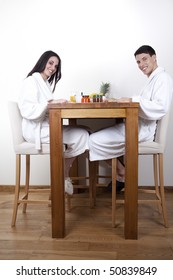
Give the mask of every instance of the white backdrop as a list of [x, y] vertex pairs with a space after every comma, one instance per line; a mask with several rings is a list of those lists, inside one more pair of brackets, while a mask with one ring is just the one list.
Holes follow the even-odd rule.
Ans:
[[[0, 35], [1, 39], [0, 56], [1, 65], [0, 70], [1, 81], [0, 86], [0, 126], [1, 130], [0, 143], [0, 185], [14, 185], [14, 176], [15, 156], [13, 150], [7, 107], [7, 100], [17, 100], [21, 81], [29, 72], [43, 52], [50, 49], [58, 53], [62, 60], [62, 78], [58, 85], [55, 93], [56, 97], [64, 97], [68, 98], [72, 91], [78, 92], [91, 93], [99, 90], [101, 82], [111, 82], [111, 95], [115, 97], [137, 95], [147, 79], [138, 69], [133, 55], [136, 49], [146, 43], [156, 49], [159, 65], [164, 67], [173, 77], [173, 65], [172, 58], [173, 42], [172, 33], [173, 19], [172, 15], [173, 7], [173, 0], [167, 0], [82, 0], [0, 0]], [[49, 158], [33, 159], [31, 183], [45, 185], [49, 184]], [[173, 177], [171, 167], [173, 163], [172, 138], [172, 125], [170, 125], [167, 150], [165, 157], [165, 185], [173, 186]], [[152, 185], [151, 173], [148, 168], [148, 160], [141, 159], [139, 169], [139, 185]]]

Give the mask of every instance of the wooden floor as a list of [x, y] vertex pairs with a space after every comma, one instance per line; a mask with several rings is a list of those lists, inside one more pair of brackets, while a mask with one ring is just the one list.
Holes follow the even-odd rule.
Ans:
[[[162, 217], [155, 206], [151, 205], [139, 205], [139, 219], [138, 227], [139, 235], [138, 240], [125, 240], [124, 236], [123, 205], [117, 205], [117, 228], [111, 228], [111, 194], [106, 191], [100, 192], [97, 197], [97, 207], [93, 209], [89, 209], [88, 193], [76, 194], [72, 201], [72, 208], [70, 213], [66, 212], [66, 237], [63, 239], [51, 239], [51, 208], [46, 205], [29, 205], [27, 209], [27, 213], [23, 215], [21, 207], [19, 208], [16, 227], [12, 229], [10, 225], [12, 213], [13, 197], [14, 195], [12, 191], [5, 191], [0, 189], [0, 260], [24, 259], [29, 260], [59, 259], [63, 260], [70, 259], [89, 259], [104, 260], [108, 259], [112, 260], [116, 259], [121, 260], [173, 260], [173, 189], [166, 190], [166, 198], [168, 210], [169, 224], [169, 228], [165, 228], [162, 223]], [[47, 199], [47, 194], [41, 194]]]

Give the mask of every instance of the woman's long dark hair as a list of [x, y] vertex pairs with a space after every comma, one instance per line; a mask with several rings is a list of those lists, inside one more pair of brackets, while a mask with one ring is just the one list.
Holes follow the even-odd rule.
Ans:
[[53, 86], [53, 90], [52, 90], [54, 93], [56, 86], [57, 82], [61, 79], [61, 60], [60, 58], [55, 52], [51, 51], [47, 51], [43, 53], [37, 62], [32, 70], [28, 73], [27, 77], [32, 75], [33, 73], [38, 72], [40, 73], [43, 72], [50, 57], [54, 56], [58, 58], [59, 61], [56, 72], [48, 79], [48, 81], [50, 84], [50, 85], [54, 84]]

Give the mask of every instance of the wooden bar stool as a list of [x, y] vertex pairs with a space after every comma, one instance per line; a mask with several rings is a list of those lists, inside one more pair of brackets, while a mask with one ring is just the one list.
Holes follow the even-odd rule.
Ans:
[[[23, 213], [26, 213], [27, 204], [46, 204], [51, 206], [51, 188], [46, 189], [36, 188], [30, 188], [30, 160], [31, 156], [36, 156], [45, 155], [50, 156], [50, 144], [42, 144], [41, 150], [35, 149], [35, 143], [30, 143], [25, 140], [22, 135], [22, 117], [19, 110], [17, 102], [9, 101], [8, 106], [10, 121], [12, 132], [13, 143], [14, 151], [16, 155], [16, 179], [14, 201], [13, 212], [12, 217], [11, 226], [14, 227], [16, 223], [17, 214], [19, 205], [23, 203]], [[22, 156], [25, 160], [25, 179], [24, 194], [21, 195], [21, 188], [22, 190], [21, 181], [21, 162]], [[48, 199], [31, 199], [29, 194], [33, 192], [49, 192]], [[74, 168], [73, 172], [72, 179], [79, 181], [83, 179], [89, 180], [89, 177], [84, 176], [80, 178], [77, 174], [77, 169]], [[88, 182], [88, 185], [83, 186], [79, 185], [75, 187], [84, 187], [89, 189], [90, 204], [91, 208], [93, 204], [92, 191]], [[70, 209], [70, 196], [66, 194], [67, 200], [67, 208]]]
[[[34, 200], [29, 198], [29, 192], [44, 191], [41, 189], [36, 189], [36, 188], [31, 190], [29, 187], [30, 171], [30, 156], [47, 155], [49, 155], [50, 151], [49, 150], [49, 144], [44, 144], [42, 145], [42, 149], [39, 151], [35, 149], [35, 144], [33, 143], [29, 143], [25, 141], [22, 135], [22, 118], [17, 103], [9, 100], [8, 107], [10, 120], [12, 132], [13, 143], [14, 149], [16, 156], [16, 178], [15, 191], [13, 211], [11, 225], [12, 227], [15, 226], [16, 222], [18, 208], [20, 204], [23, 204], [23, 213], [27, 212], [26, 211], [26, 208], [28, 203], [37, 204], [41, 204], [45, 203], [49, 205], [52, 202], [48, 199], [46, 200], [42, 200], [40, 199]], [[21, 187], [20, 179], [21, 175], [21, 158], [24, 157], [25, 159], [25, 183], [24, 193], [21, 197], [20, 195]], [[48, 190], [50, 194], [50, 189], [48, 189]]]
[[[166, 147], [166, 143], [168, 127], [170, 116], [170, 110], [162, 119], [158, 120], [157, 125], [156, 133], [155, 134], [155, 138], [153, 142], [145, 142], [139, 143], [138, 155], [141, 156], [141, 155], [146, 156], [148, 155], [153, 157], [153, 164], [154, 186], [154, 190], [144, 188], [140, 189], [139, 188], [139, 192], [143, 192], [152, 195], [152, 199], [138, 199], [138, 204], [147, 203], [153, 204], [158, 206], [159, 210], [162, 214], [163, 218], [163, 223], [165, 227], [168, 227], [168, 221], [166, 205], [165, 197], [164, 180], [164, 169], [163, 160], [164, 154]], [[116, 159], [112, 159], [112, 226], [115, 227], [116, 221], [116, 203], [124, 204], [124, 200], [116, 199]], [[96, 202], [96, 191], [94, 191], [94, 206]], [[97, 183], [97, 177], [94, 182], [95, 190]], [[95, 169], [98, 170], [98, 164], [96, 161], [95, 165], [96, 165]]]

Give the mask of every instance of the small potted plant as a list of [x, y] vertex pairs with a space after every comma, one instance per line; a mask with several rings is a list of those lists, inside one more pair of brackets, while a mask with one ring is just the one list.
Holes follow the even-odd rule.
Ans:
[[110, 87], [110, 84], [108, 83], [103, 83], [102, 81], [100, 88], [100, 94], [101, 94], [107, 98], [108, 96], [109, 91]]

